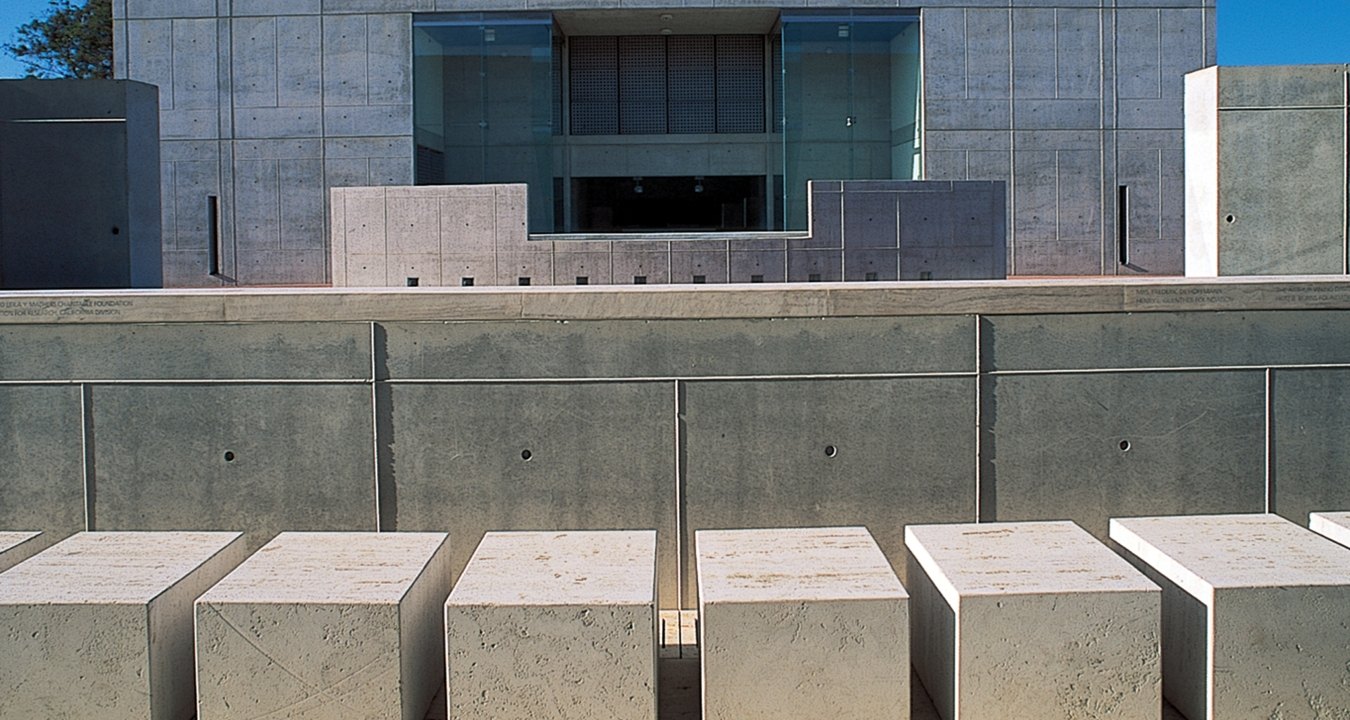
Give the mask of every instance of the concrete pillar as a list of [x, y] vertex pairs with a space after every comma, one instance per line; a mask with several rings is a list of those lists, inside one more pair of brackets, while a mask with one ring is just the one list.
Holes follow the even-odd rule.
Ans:
[[943, 717], [949, 720], [1036, 720], [1047, 717], [1104, 717], [1139, 720], [1158, 718], [1161, 701], [1159, 654], [1160, 589], [1072, 521], [908, 526], [905, 541], [910, 554], [909, 582], [913, 591], [914, 666]]
[[239, 532], [127, 532], [123, 533], [79, 533], [0, 575], [0, 643], [0, 716], [7, 718], [94, 718], [106, 720], [177, 720], [193, 716], [192, 601], [239, 563], [248, 552]]
[[1323, 513], [1310, 513], [1310, 529], [1350, 549], [1350, 512]]
[[653, 720], [656, 716], [656, 533], [652, 531], [595, 531], [587, 532], [487, 532], [460, 577], [445, 606], [447, 636], [449, 717], [459, 720], [588, 720], [601, 717], [614, 720]]
[[1220, 515], [1111, 519], [1110, 535], [1163, 590], [1163, 689], [1165, 697], [1190, 720], [1219, 720], [1278, 717], [1288, 720], [1336, 717], [1350, 707], [1350, 621], [1350, 551], [1276, 515]]
[[0, 532], [0, 573], [16, 565], [30, 557], [39, 550], [42, 532]]
[[451, 568], [445, 533], [281, 533], [196, 602], [199, 720], [228, 720], [266, 717], [422, 720], [438, 691], [444, 673], [440, 608], [450, 589]]
[[703, 716], [707, 720], [909, 719], [910, 695], [908, 595], [869, 532], [864, 528], [698, 531], [695, 536], [700, 610]]

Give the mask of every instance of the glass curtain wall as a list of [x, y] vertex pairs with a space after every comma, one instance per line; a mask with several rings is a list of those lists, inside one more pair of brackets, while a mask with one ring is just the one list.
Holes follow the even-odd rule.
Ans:
[[414, 27], [414, 114], [417, 184], [529, 183], [529, 231], [552, 232], [555, 228], [554, 138], [561, 133], [555, 55], [558, 44], [551, 14], [513, 13], [509, 14], [474, 13], [470, 14], [416, 16]]
[[828, 14], [782, 13], [781, 40], [775, 37], [775, 50], [781, 47], [781, 58], [775, 59], [782, 69], [781, 90], [774, 116], [782, 123], [783, 163], [782, 200], [786, 229], [807, 229], [807, 180], [921, 179], [921, 71], [918, 14], [874, 13], [860, 11]]

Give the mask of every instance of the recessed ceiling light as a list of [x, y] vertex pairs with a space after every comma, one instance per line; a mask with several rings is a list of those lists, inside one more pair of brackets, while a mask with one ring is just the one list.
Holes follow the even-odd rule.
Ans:
[[670, 35], [674, 32], [669, 28], [662, 28], [659, 32], [663, 35]]
[[660, 15], [660, 19], [664, 22], [668, 22], [673, 19], [673, 15], [668, 13]]

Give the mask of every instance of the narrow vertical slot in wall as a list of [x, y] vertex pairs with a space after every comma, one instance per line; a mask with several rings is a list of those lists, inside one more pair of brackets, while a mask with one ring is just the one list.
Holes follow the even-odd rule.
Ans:
[[217, 277], [221, 276], [220, 258], [222, 254], [221, 249], [220, 206], [219, 197], [215, 195], [207, 195], [208, 209], [208, 231], [209, 235], [208, 252], [208, 275]]
[[1118, 189], [1116, 224], [1117, 228], [1117, 247], [1118, 265], [1130, 266], [1129, 245], [1128, 241], [1129, 235], [1129, 190], [1127, 185], [1120, 185]]

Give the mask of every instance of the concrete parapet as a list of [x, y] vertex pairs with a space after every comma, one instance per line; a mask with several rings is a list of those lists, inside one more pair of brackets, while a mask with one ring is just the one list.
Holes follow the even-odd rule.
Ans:
[[1309, 526], [1312, 530], [1350, 549], [1350, 512], [1340, 512], [1336, 513], [1311, 513]]
[[193, 715], [192, 601], [242, 561], [247, 551], [239, 533], [159, 532], [151, 533], [79, 533], [0, 575], [0, 650], [0, 716], [7, 718], [99, 718], [103, 720], [176, 720]]
[[438, 691], [444, 673], [440, 608], [450, 589], [450, 558], [444, 533], [281, 533], [196, 602], [198, 717], [202, 720], [226, 720], [265, 717], [350, 717], [422, 720]]
[[1072, 521], [911, 526], [905, 530], [911, 565], [908, 575], [913, 593], [914, 666], [944, 718], [951, 720], [1029, 720], [1047, 717], [1156, 719], [1161, 705], [1159, 650], [1159, 589]]
[[1112, 519], [1110, 537], [1133, 556], [1134, 562], [1163, 588], [1163, 691], [1167, 699], [1191, 720], [1266, 717], [1319, 719], [1337, 717], [1350, 705], [1350, 625], [1346, 621], [1346, 608], [1350, 606], [1350, 551], [1275, 515], [1219, 515]]
[[701, 531], [695, 534], [700, 605], [703, 717], [707, 720], [896, 718], [910, 718], [910, 684], [908, 595], [866, 528], [846, 528]]
[[9, 569], [30, 557], [39, 550], [42, 532], [0, 532], [0, 572]]
[[654, 720], [656, 713], [657, 616], [656, 611], [656, 533], [652, 531], [596, 531], [588, 532], [492, 532], [485, 535], [445, 604], [449, 716], [458, 720], [528, 720], [544, 717], [560, 720], [587, 720], [601, 716], [618, 720]]

